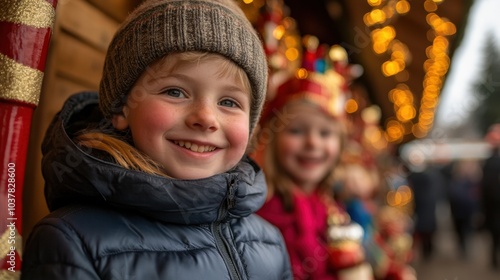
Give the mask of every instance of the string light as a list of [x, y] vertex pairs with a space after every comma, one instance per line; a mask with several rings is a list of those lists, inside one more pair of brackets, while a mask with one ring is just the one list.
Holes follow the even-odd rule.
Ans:
[[425, 72], [423, 84], [424, 86], [419, 108], [414, 107], [414, 96], [411, 90], [404, 82], [410, 79], [409, 72], [405, 69], [411, 62], [411, 54], [405, 43], [398, 41], [395, 29], [391, 24], [397, 17], [409, 13], [411, 8], [410, 3], [406, 0], [389, 0], [385, 1], [367, 0], [368, 5], [372, 7], [371, 11], [365, 14], [363, 18], [365, 25], [372, 28], [371, 34], [372, 46], [374, 52], [379, 55], [388, 54], [390, 59], [381, 64], [381, 73], [388, 78], [393, 77], [400, 83], [388, 93], [388, 98], [394, 105], [395, 118], [387, 120], [385, 135], [388, 141], [398, 143], [402, 141], [405, 135], [412, 134], [418, 138], [425, 137], [432, 127], [434, 119], [434, 113], [442, 86], [444, 77], [448, 71], [450, 60], [448, 56], [449, 44], [447, 37], [456, 34], [456, 26], [445, 18], [440, 17], [436, 12], [439, 4], [444, 0], [425, 0], [423, 4], [426, 13], [426, 21], [430, 28], [427, 35], [432, 44], [426, 50], [427, 59], [423, 66]]

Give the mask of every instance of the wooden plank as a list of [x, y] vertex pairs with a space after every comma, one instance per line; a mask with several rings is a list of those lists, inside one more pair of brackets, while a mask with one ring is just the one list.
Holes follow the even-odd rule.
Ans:
[[83, 91], [98, 91], [98, 86], [89, 86], [77, 83], [74, 82], [63, 77], [58, 77], [54, 80], [55, 86], [55, 91], [57, 95], [57, 98], [67, 99], [70, 96], [75, 93]]
[[120, 22], [124, 20], [133, 9], [142, 0], [105, 0], [107, 1], [99, 0], [86, 0], [91, 3], [104, 12], [115, 19]]
[[78, 92], [85, 91], [97, 91], [97, 87], [93, 86], [89, 86], [69, 80], [64, 77], [57, 76], [53, 81], [54, 85], [54, 92], [53, 97], [50, 103], [46, 104], [47, 111], [55, 112], [59, 111], [66, 100], [72, 95]]
[[57, 40], [55, 55], [55, 65], [58, 75], [88, 86], [92, 88], [97, 88], [101, 78], [104, 61], [104, 54], [65, 33], [62, 33]]
[[[62, 29], [89, 43], [102, 51], [106, 50], [112, 38], [119, 26], [119, 22], [107, 16], [94, 6], [83, 0], [72, 0], [70, 1], [65, 1], [57, 11], [57, 19], [59, 22]], [[108, 1], [100, 1], [104, 3]]]

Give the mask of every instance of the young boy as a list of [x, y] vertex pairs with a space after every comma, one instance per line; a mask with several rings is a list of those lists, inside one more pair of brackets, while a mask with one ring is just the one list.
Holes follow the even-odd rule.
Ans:
[[291, 279], [289, 260], [279, 231], [254, 214], [266, 200], [266, 187], [262, 170], [244, 154], [259, 116], [265, 95], [267, 79], [266, 59], [259, 38], [241, 10], [230, 0], [150, 0], [134, 11], [118, 31], [108, 49], [99, 94], [87, 92], [72, 96], [50, 126], [42, 146], [46, 198], [51, 214], [38, 223], [29, 237], [24, 256], [21, 279]]

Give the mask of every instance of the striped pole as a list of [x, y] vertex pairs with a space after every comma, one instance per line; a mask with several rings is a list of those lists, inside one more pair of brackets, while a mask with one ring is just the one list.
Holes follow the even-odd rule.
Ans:
[[0, 279], [19, 279], [20, 275], [22, 256], [22, 202], [24, 177], [30, 130], [33, 112], [39, 101], [48, 47], [52, 28], [55, 17], [55, 10], [58, 0], [0, 0], [0, 129], [1, 133], [0, 142], [0, 156], [1, 160], [0, 181], [0, 261]]

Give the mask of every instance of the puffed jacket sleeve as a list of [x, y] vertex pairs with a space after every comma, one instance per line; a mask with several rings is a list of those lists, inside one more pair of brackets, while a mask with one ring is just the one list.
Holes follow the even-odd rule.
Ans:
[[62, 280], [73, 279], [71, 280], [83, 279], [96, 280], [100, 279], [95, 270], [81, 241], [69, 226], [65, 226], [63, 221], [60, 220], [55, 223], [51, 223], [49, 219], [49, 221], [39, 223], [34, 229], [27, 241], [23, 256], [23, 260], [21, 274], [21, 280], [47, 279], [56, 280], [60, 279]]

